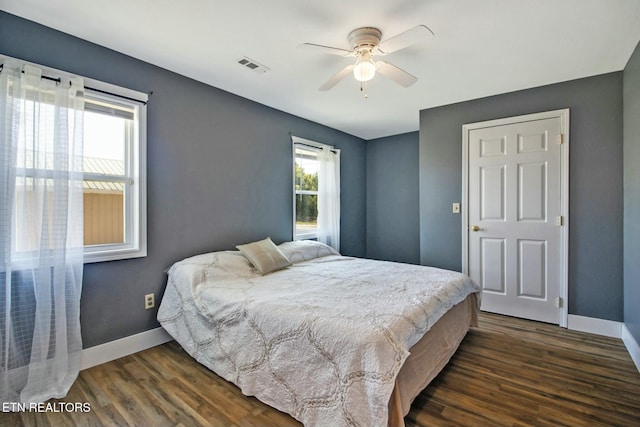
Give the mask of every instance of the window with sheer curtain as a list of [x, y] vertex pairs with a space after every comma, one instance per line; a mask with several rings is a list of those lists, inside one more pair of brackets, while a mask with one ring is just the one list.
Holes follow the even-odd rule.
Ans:
[[[87, 83], [84, 92], [82, 169], [84, 177], [83, 185], [84, 263], [146, 256], [146, 95], [126, 89], [88, 79], [83, 79]], [[53, 153], [37, 154], [28, 146], [19, 155], [25, 157], [24, 162], [30, 166], [24, 169], [25, 178], [32, 179], [35, 174], [42, 173], [41, 164], [51, 164]], [[18, 241], [15, 250], [26, 253], [39, 243], [31, 238]], [[15, 227], [20, 230], [28, 229], [31, 217], [15, 215]], [[18, 200], [17, 207], [32, 202], [27, 191], [17, 193]], [[47, 75], [60, 76], [66, 73], [41, 67]], [[45, 129], [41, 123], [36, 133], [44, 136]]]
[[[80, 328], [80, 300], [84, 262], [146, 255], [144, 226], [145, 210], [144, 130], [146, 94], [141, 100], [121, 96], [139, 93], [0, 55], [0, 163], [2, 174], [0, 189], [0, 397], [3, 402], [32, 403], [64, 397], [78, 374], [82, 348]], [[87, 225], [102, 227], [113, 219], [115, 231], [88, 233]], [[93, 218], [88, 203], [93, 197], [99, 199], [97, 215]]]
[[293, 136], [293, 140], [294, 176], [293, 230], [294, 240], [313, 239], [327, 244], [339, 251], [340, 245], [340, 151], [331, 146]]

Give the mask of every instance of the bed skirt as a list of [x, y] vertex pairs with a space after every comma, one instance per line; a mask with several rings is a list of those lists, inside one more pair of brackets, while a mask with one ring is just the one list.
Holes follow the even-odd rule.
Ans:
[[470, 326], [477, 326], [478, 320], [477, 294], [474, 293], [452, 308], [435, 323], [424, 337], [411, 348], [410, 355], [399, 372], [395, 382], [395, 386], [389, 402], [389, 416], [388, 423], [389, 427], [405, 427], [404, 418], [409, 412], [412, 402], [429, 383], [433, 380], [449, 361], [465, 336]]

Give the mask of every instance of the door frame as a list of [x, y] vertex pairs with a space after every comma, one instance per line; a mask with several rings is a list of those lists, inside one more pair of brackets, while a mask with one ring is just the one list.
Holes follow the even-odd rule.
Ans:
[[[469, 134], [473, 130], [522, 122], [556, 118], [560, 118], [562, 139], [561, 144], [561, 176], [560, 195], [561, 199], [560, 206], [563, 222], [560, 228], [560, 251], [561, 263], [559, 270], [558, 294], [561, 299], [558, 322], [559, 326], [566, 328], [568, 323], [568, 291], [569, 259], [569, 131], [569, 121], [570, 109], [562, 109], [467, 124], [462, 125], [462, 222], [462, 273], [469, 275], [469, 269], [469, 169]], [[552, 143], [560, 143], [558, 140]]]

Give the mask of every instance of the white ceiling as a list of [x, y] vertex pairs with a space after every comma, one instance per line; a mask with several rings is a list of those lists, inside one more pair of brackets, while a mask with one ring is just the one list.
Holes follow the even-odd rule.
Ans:
[[[622, 70], [640, 39], [640, 0], [323, 0], [317, 1], [289, 0], [72, 0], [0, 0], [0, 9], [129, 55], [283, 111], [368, 139], [417, 130], [421, 109], [557, 82]], [[317, 90], [328, 78], [353, 60], [297, 48], [303, 41], [349, 49], [347, 34], [357, 27], [373, 26], [382, 30], [383, 40], [420, 24], [428, 26], [436, 36], [408, 48], [388, 55], [384, 58], [419, 78], [415, 85], [405, 89], [380, 75], [368, 84], [368, 99], [360, 92], [358, 83], [350, 76], [326, 93]], [[242, 67], [235, 62], [244, 55], [270, 68], [269, 72], [260, 74]]]

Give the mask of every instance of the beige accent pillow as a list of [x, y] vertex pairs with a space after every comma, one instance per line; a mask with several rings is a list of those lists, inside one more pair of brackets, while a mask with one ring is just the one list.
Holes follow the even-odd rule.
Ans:
[[292, 264], [289, 260], [272, 241], [269, 236], [266, 239], [243, 245], [237, 245], [236, 248], [250, 261], [260, 274], [264, 275], [284, 268]]

